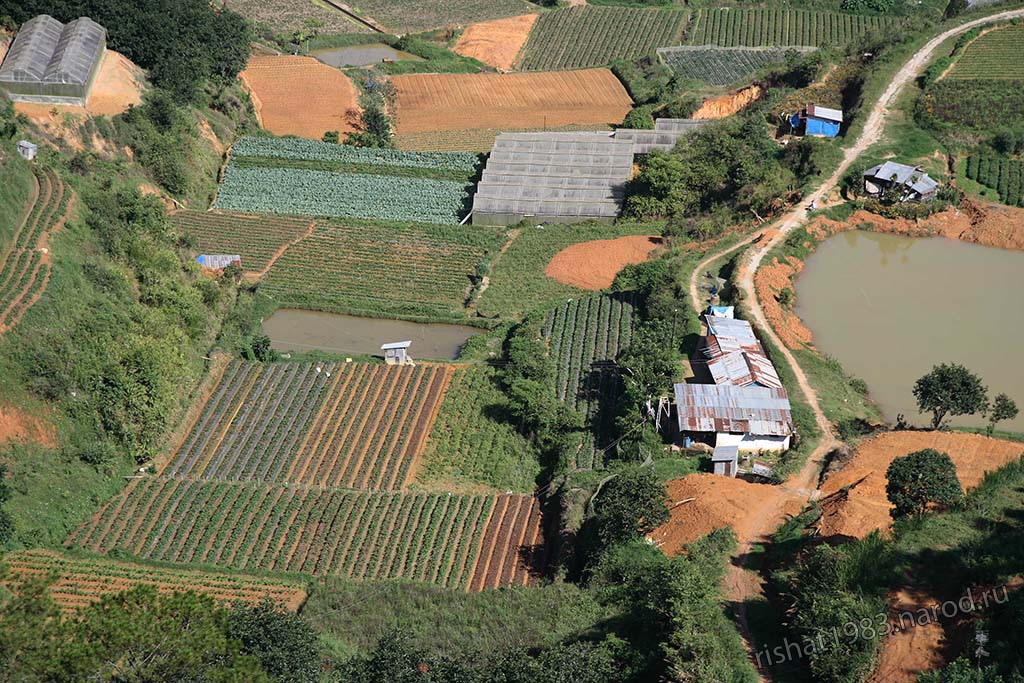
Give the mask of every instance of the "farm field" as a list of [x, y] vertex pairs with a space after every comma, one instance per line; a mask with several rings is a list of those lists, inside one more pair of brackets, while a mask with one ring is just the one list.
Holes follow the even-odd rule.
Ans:
[[233, 574], [165, 568], [123, 562], [97, 557], [82, 557], [45, 549], [32, 549], [9, 553], [3, 559], [11, 573], [2, 583], [13, 591], [26, 579], [56, 575], [56, 580], [49, 588], [49, 594], [57, 605], [69, 613], [103, 598], [139, 585], [152, 585], [161, 593], [189, 591], [208, 595], [225, 604], [240, 602], [255, 604], [267, 598], [282, 608], [294, 612], [302, 606], [308, 594], [300, 584], [283, 580]]
[[[331, 221], [317, 223], [314, 232], [286, 251], [268, 271], [261, 289], [285, 305], [348, 313], [460, 317], [465, 315], [465, 304], [483, 263], [499, 249], [504, 239], [499, 231], [456, 226], [446, 227], [407, 224], [379, 225]], [[367, 277], [373, 277], [374, 287], [366, 287]]]
[[988, 79], [958, 79], [944, 78], [927, 85], [921, 101], [922, 114], [937, 119], [938, 126], [948, 125], [978, 132], [986, 136], [1003, 127], [1024, 122], [1024, 81], [1015, 81]]
[[657, 49], [658, 54], [662, 61], [674, 72], [684, 78], [696, 80], [715, 86], [727, 86], [750, 76], [770, 66], [784, 62], [788, 51], [795, 48], [780, 47], [760, 48], [742, 48], [732, 47], [726, 48], [707, 46], [680, 46]]
[[476, 74], [422, 74], [395, 76], [391, 79], [396, 89], [397, 133], [400, 137], [409, 133], [513, 127], [520, 128], [546, 128], [572, 124], [601, 126], [619, 124], [632, 106], [632, 101], [619, 80], [607, 68], [549, 73]]
[[802, 9], [750, 9], [725, 8], [721, 9], [700, 9], [692, 23], [687, 42], [691, 45], [714, 45], [726, 47], [761, 47], [794, 46], [819, 47], [846, 44], [868, 32], [894, 25], [897, 21], [888, 17], [857, 15]]
[[1024, 162], [1007, 158], [970, 156], [967, 160], [966, 167], [966, 176], [987, 187], [997, 191], [1000, 199], [1003, 203], [1012, 206], [1024, 207]]
[[457, 54], [476, 59], [504, 71], [512, 69], [517, 57], [525, 44], [538, 17], [537, 13], [516, 16], [468, 25], [452, 49]]
[[368, 29], [345, 15], [339, 10], [313, 0], [224, 0], [223, 5], [258, 24], [263, 24], [280, 33], [288, 33], [304, 29], [308, 21], [316, 21], [321, 26], [320, 31], [329, 34], [366, 32]]
[[181, 210], [170, 215], [172, 222], [179, 231], [197, 238], [199, 251], [206, 254], [241, 254], [243, 269], [250, 272], [261, 272], [268, 266], [275, 255], [289, 244], [312, 230], [313, 224], [310, 220], [286, 216], [274, 216]]
[[0, 270], [0, 333], [13, 327], [44, 292], [50, 277], [50, 259], [47, 249], [49, 235], [63, 225], [72, 195], [71, 191], [56, 174], [48, 170], [39, 170], [35, 173], [38, 191], [31, 209], [17, 230], [9, 247], [0, 252], [2, 263]]
[[395, 136], [396, 145], [401, 149], [416, 150], [488, 152], [493, 148], [496, 137], [501, 133], [522, 132], [569, 132], [580, 131], [613, 130], [614, 126], [607, 124], [570, 124], [563, 126], [520, 128], [482, 128], [440, 131], [436, 132], [427, 131], [402, 133]]
[[540, 456], [535, 447], [517, 431], [509, 415], [508, 401], [498, 384], [497, 370], [485, 365], [460, 366], [455, 372], [424, 450], [417, 480], [420, 484], [434, 488], [451, 487], [472, 487], [481, 484], [499, 489], [525, 492], [533, 490], [540, 470]]
[[240, 76], [250, 90], [257, 117], [262, 127], [277, 135], [290, 135], [320, 139], [327, 131], [338, 131], [343, 136], [354, 129], [349, 120], [358, 111], [359, 94], [354, 84], [339, 70], [328, 66], [311, 57], [284, 55], [253, 56]]
[[996, 29], [982, 35], [967, 45], [944, 78], [957, 80], [980, 79], [1024, 81], [1024, 61], [1021, 57], [1024, 44], [1024, 24], [1017, 24]]
[[445, 493], [399, 493], [187, 481], [160, 477], [136, 481], [67, 539], [66, 544], [106, 553], [115, 549], [142, 558], [182, 563], [193, 562], [236, 569], [346, 576], [358, 580], [401, 578], [425, 581], [462, 589], [529, 584], [534, 576], [529, 551], [540, 537], [540, 515], [524, 509], [524, 500], [536, 505], [532, 496], [456, 495]]
[[578, 6], [542, 14], [531, 32], [518, 65], [525, 71], [543, 71], [603, 66], [616, 59], [634, 59], [646, 55], [655, 48], [680, 44], [689, 13], [684, 10]]
[[386, 27], [390, 32], [399, 34], [420, 32], [441, 27], [460, 26], [488, 20], [522, 14], [530, 11], [534, 7], [523, 0], [360, 0], [348, 4], [361, 16], [367, 16]]
[[280, 482], [320, 486], [396, 490], [404, 488], [448, 385], [450, 369], [439, 365], [397, 366], [363, 363], [291, 363], [261, 364], [237, 361], [229, 365], [181, 448], [161, 473], [169, 478], [197, 480]]

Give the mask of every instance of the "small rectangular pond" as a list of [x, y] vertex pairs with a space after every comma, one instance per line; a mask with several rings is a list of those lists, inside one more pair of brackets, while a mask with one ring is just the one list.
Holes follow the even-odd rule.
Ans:
[[413, 340], [408, 354], [414, 359], [455, 360], [463, 344], [472, 336], [482, 333], [481, 329], [464, 325], [424, 323], [360, 317], [315, 311], [292, 309], [279, 309], [262, 323], [263, 332], [271, 339], [273, 348], [282, 351], [306, 351], [319, 350], [333, 353], [381, 355], [380, 346], [389, 342]]
[[314, 50], [309, 55], [326, 64], [338, 68], [365, 66], [380, 63], [385, 60], [402, 61], [413, 61], [422, 60], [418, 56], [391, 47], [382, 43], [369, 44]]

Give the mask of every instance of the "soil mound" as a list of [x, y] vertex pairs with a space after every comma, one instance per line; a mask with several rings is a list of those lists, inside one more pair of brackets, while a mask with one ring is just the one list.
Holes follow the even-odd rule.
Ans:
[[545, 275], [562, 283], [581, 288], [596, 291], [609, 287], [618, 273], [626, 265], [644, 262], [650, 258], [652, 252], [662, 244], [662, 239], [658, 236], [648, 236], [640, 235], [579, 243], [562, 250], [554, 256], [545, 268]]
[[978, 486], [986, 472], [994, 470], [1024, 454], [1024, 444], [990, 438], [982, 435], [951, 432], [913, 431], [895, 431], [884, 433], [863, 441], [850, 461], [827, 478], [822, 487], [822, 503], [823, 515], [817, 526], [823, 536], [863, 537], [874, 530], [887, 531], [891, 523], [890, 506], [885, 492], [886, 482], [885, 472], [892, 460], [917, 450], [931, 448], [948, 454], [956, 466], [961, 483], [967, 489]]
[[535, 14], [527, 14], [468, 25], [452, 50], [458, 54], [475, 59], [505, 71], [512, 69], [514, 63], [539, 15]]

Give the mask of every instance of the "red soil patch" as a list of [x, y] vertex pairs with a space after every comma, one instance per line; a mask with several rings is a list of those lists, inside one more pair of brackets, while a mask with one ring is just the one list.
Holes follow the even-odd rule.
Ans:
[[774, 529], [789, 514], [799, 513], [802, 501], [793, 499], [779, 486], [751, 483], [743, 480], [705, 473], [698, 473], [668, 482], [669, 505], [671, 512], [671, 520], [655, 530], [650, 536], [658, 547], [671, 556], [678, 554], [683, 546], [696, 540], [719, 528], [731, 526], [739, 538], [751, 538], [761, 529]]
[[690, 117], [696, 119], [718, 119], [730, 116], [740, 111], [750, 104], [761, 97], [764, 91], [761, 87], [756, 85], [743, 89], [736, 93], [719, 96], [706, 100]]
[[758, 298], [771, 325], [785, 345], [791, 348], [799, 348], [812, 341], [812, 334], [799, 317], [791, 310], [782, 306], [777, 299], [781, 291], [788, 289], [792, 290], [795, 278], [803, 268], [804, 262], [790, 256], [786, 261], [775, 260], [760, 267], [755, 273], [754, 282]]
[[919, 609], [929, 609], [942, 602], [924, 591], [918, 589], [904, 588], [891, 594], [887, 600], [891, 614], [890, 624], [894, 626], [893, 631], [884, 639], [876, 670], [868, 679], [868, 683], [914, 683], [921, 672], [937, 669], [947, 663], [943, 653], [946, 634], [941, 621], [934, 619], [906, 628], [909, 622], [904, 618], [902, 630], [896, 630], [900, 614], [908, 613], [917, 616]]
[[650, 258], [652, 252], [662, 244], [662, 239], [657, 236], [637, 235], [605, 240], [597, 240], [576, 244], [566, 248], [557, 253], [546, 266], [545, 275], [565, 284], [589, 290], [601, 290], [610, 286], [618, 272], [627, 265], [644, 262]]
[[539, 15], [534, 13], [472, 24], [465, 29], [454, 47], [453, 51], [464, 56], [476, 59], [504, 71], [511, 69]]
[[[884, 433], [862, 442], [851, 460], [839, 470], [829, 475], [823, 485], [822, 517], [817, 526], [824, 536], [864, 537], [873, 530], [887, 531], [891, 523], [890, 506], [885, 493], [886, 481], [885, 472], [892, 460], [917, 450], [931, 448], [948, 454], [956, 466], [961, 483], [967, 489], [977, 486], [986, 474], [1024, 455], [1024, 444], [990, 438], [981, 435], [952, 432], [912, 431], [895, 431]], [[848, 491], [840, 492], [844, 487], [850, 487]]]
[[27, 414], [23, 411], [10, 405], [0, 405], [0, 442], [36, 443], [51, 448], [57, 445], [55, 431], [53, 426]]
[[418, 74], [394, 76], [391, 80], [396, 89], [397, 131], [399, 135], [428, 131], [461, 130], [500, 128], [548, 128], [573, 124], [601, 126], [619, 123], [632, 107], [632, 101], [621, 83], [610, 70], [601, 68], [560, 72], [495, 74]]
[[541, 552], [541, 517], [539, 505], [536, 499], [527, 495], [504, 494], [495, 500], [494, 508], [484, 532], [479, 555], [472, 573], [467, 589], [474, 592], [511, 585], [528, 585], [533, 582], [530, 565], [530, 555]]
[[339, 70], [324, 64], [311, 57], [293, 56], [253, 56], [240, 76], [249, 88], [258, 120], [265, 129], [277, 135], [291, 135], [319, 139], [328, 131], [338, 131], [343, 135], [354, 130], [350, 122], [350, 112], [358, 111], [358, 92], [350, 80]]

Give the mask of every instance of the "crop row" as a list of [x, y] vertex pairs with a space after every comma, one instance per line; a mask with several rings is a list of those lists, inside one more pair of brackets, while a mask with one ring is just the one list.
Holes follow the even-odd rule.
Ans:
[[242, 138], [232, 146], [232, 156], [319, 161], [327, 161], [437, 170], [475, 171], [479, 161], [478, 155], [465, 152], [425, 152], [355, 147], [350, 145], [328, 143], [302, 138], [273, 138], [248, 136]]
[[[338, 575], [361, 580], [401, 578], [433, 582], [444, 586], [466, 588], [471, 580], [497, 496], [438, 493], [403, 493], [329, 490], [216, 482], [190, 482], [159, 477], [134, 482], [64, 543], [101, 552], [119, 551], [143, 558], [183, 563], [194, 562], [237, 569]], [[518, 547], [515, 553], [504, 553], [496, 571], [520, 581]], [[504, 563], [514, 564], [508, 571]]]
[[472, 285], [488, 255], [498, 248], [498, 232], [463, 227], [351, 225], [332, 222], [317, 224], [314, 233], [288, 250], [269, 271], [262, 286], [264, 291], [286, 304], [352, 312], [424, 313], [433, 312], [444, 314], [461, 313]]
[[261, 271], [268, 265], [276, 252], [309, 230], [311, 223], [308, 219], [290, 217], [184, 210], [173, 213], [171, 219], [179, 232], [192, 236], [197, 240], [200, 252], [207, 254], [237, 254], [241, 256], [243, 268], [250, 271]]
[[966, 170], [967, 177], [985, 186], [996, 190], [1002, 202], [1007, 205], [1024, 207], [1024, 162], [1007, 158], [970, 156], [967, 161]]
[[215, 208], [245, 212], [294, 214], [450, 224], [458, 222], [471, 194], [472, 185], [455, 181], [376, 175], [335, 173], [326, 171], [285, 168], [245, 168], [229, 164], [218, 194]]
[[27, 309], [38, 297], [49, 282], [49, 267], [43, 255], [43, 245], [51, 232], [59, 226], [67, 210], [71, 194], [57, 175], [51, 171], [36, 171], [39, 190], [39, 195], [30, 212], [13, 237], [12, 246], [3, 254], [3, 264], [0, 270], [0, 330], [13, 327]]
[[1024, 38], [1024, 24], [1017, 24], [996, 29], [982, 35], [967, 45], [945, 78], [954, 79], [984, 79], [1024, 81]]
[[659, 48], [658, 53], [663, 62], [676, 73], [686, 79], [697, 80], [714, 86], [726, 86], [734, 83], [772, 65], [784, 62], [789, 51], [795, 49], [784, 47], [756, 48], [727, 48], [708, 46], [685, 46], [681, 47]]
[[606, 65], [617, 59], [633, 59], [649, 53], [657, 47], [678, 44], [688, 12], [680, 10], [580, 6], [541, 14], [531, 32], [524, 48], [520, 66], [525, 70], [561, 70]]
[[940, 127], [946, 124], [959, 129], [975, 130], [986, 135], [1007, 125], [1007, 122], [1024, 120], [1024, 89], [1019, 81], [954, 79], [945, 78], [929, 84], [926, 88], [919, 107], [922, 116], [932, 120]]
[[227, 369], [178, 453], [163, 470], [165, 476], [189, 479], [299, 483], [311, 485], [392, 490], [402, 488], [427, 435], [447, 385], [448, 371], [441, 366], [388, 366], [377, 364], [292, 363], [262, 364], [234, 362]]
[[816, 47], [848, 44], [865, 33], [893, 25], [895, 20], [889, 17], [844, 14], [824, 11], [796, 9], [754, 9], [720, 8], [699, 10], [689, 35], [688, 43], [692, 45], [715, 45], [727, 47], [744, 46], [748, 47], [803, 46]]
[[418, 474], [418, 481], [443, 486], [452, 482], [488, 485], [501, 490], [529, 491], [535, 488], [535, 481], [540, 469], [540, 457], [535, 447], [516, 430], [508, 402], [498, 383], [497, 371], [487, 366], [475, 365], [457, 369], [426, 444]]
[[4, 559], [10, 572], [3, 583], [9, 588], [14, 589], [27, 578], [50, 577], [56, 580], [49, 586], [49, 594], [58, 605], [68, 613], [103, 598], [140, 585], [155, 586], [160, 593], [191, 591], [208, 595], [220, 602], [230, 604], [239, 601], [252, 604], [268, 599], [285, 609], [295, 611], [305, 602], [306, 592], [300, 585], [282, 580], [215, 572], [173, 569], [115, 561], [104, 558], [82, 558], [44, 549], [29, 549], [8, 554]]
[[475, 591], [512, 585], [528, 585], [533, 577], [542, 570], [545, 561], [542, 540], [541, 511], [537, 500], [530, 496], [505, 494], [499, 497], [494, 506], [494, 511], [484, 533], [478, 560], [469, 583], [469, 590]]

